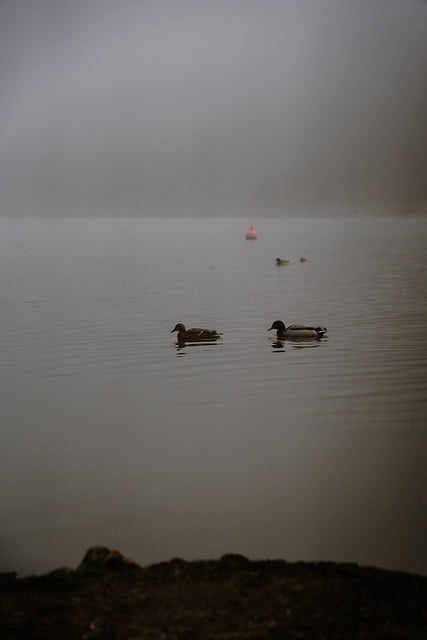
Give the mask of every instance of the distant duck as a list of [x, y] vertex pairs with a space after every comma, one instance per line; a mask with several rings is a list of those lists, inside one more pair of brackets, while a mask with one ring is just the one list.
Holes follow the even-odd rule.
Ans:
[[257, 239], [257, 233], [255, 229], [253, 224], [250, 224], [249, 230], [246, 232], [245, 237], [247, 239]]
[[186, 329], [185, 325], [181, 323], [177, 323], [171, 333], [177, 332], [177, 337], [179, 341], [191, 341], [216, 340], [222, 336], [222, 334], [212, 329], [196, 328], [192, 328]]
[[276, 335], [278, 339], [284, 339], [288, 337], [297, 338], [307, 338], [305, 337], [319, 338], [323, 337], [327, 332], [327, 328], [319, 326], [313, 327], [302, 325], [294, 324], [287, 327], [285, 325], [282, 321], [276, 320], [268, 330], [276, 330]]
[[290, 262], [290, 260], [280, 259], [281, 258], [276, 258], [276, 264], [277, 266], [289, 264]]
[[308, 259], [303, 256], [301, 256], [299, 260], [301, 263], [306, 262], [304, 261], [308, 261], [306, 260]]

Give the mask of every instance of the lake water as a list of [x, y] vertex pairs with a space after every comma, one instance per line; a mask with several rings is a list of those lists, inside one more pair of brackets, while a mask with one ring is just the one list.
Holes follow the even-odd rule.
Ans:
[[[215, 558], [232, 551], [256, 558], [350, 561], [427, 574], [427, 339], [427, 219], [411, 217], [351, 218], [280, 218], [242, 219], [0, 219], [0, 305], [1, 481], [0, 569], [36, 574], [63, 565], [76, 566], [89, 546], [99, 543], [114, 547], [144, 565], [178, 556], [186, 559]], [[277, 343], [267, 329], [275, 319], [327, 326], [325, 340]], [[177, 347], [171, 330], [177, 322], [214, 328], [224, 333], [220, 343]], [[250, 221], [256, 224], [258, 240], [243, 239]], [[276, 267], [275, 257], [292, 260], [288, 266]]]

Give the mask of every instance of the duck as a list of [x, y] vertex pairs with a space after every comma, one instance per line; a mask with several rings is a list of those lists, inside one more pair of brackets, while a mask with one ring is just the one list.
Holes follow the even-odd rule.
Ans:
[[192, 341], [211, 340], [215, 340], [219, 338], [223, 334], [213, 329], [195, 328], [191, 328], [187, 329], [183, 323], [177, 323], [170, 333], [177, 332], [177, 337], [179, 341]]
[[288, 337], [297, 338], [299, 337], [304, 338], [308, 337], [317, 338], [323, 337], [327, 333], [327, 328], [321, 326], [313, 327], [304, 325], [294, 324], [287, 327], [285, 325], [281, 320], [276, 320], [267, 331], [276, 330], [276, 335], [278, 339], [283, 339]]
[[281, 265], [289, 264], [290, 262], [290, 260], [280, 259], [282, 258], [276, 258], [276, 265], [280, 266]]

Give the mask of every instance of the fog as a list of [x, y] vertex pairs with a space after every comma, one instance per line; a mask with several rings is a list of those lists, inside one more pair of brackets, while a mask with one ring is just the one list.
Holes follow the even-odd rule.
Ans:
[[196, 213], [210, 214], [380, 211], [422, 213], [427, 212], [427, 82], [427, 3], [421, 0], [66, 0], [0, 0], [0, 211], [1, 215], [43, 213], [107, 214]]

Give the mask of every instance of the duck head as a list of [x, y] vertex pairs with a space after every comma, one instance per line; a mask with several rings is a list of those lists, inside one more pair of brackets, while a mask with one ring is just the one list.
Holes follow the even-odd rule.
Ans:
[[285, 324], [280, 320], [275, 320], [277, 321], [274, 321], [270, 328], [267, 330], [269, 331], [274, 329], [275, 330], [279, 332], [284, 333], [286, 330]]
[[177, 323], [171, 333], [174, 332], [185, 333], [186, 331], [186, 326], [181, 323]]

